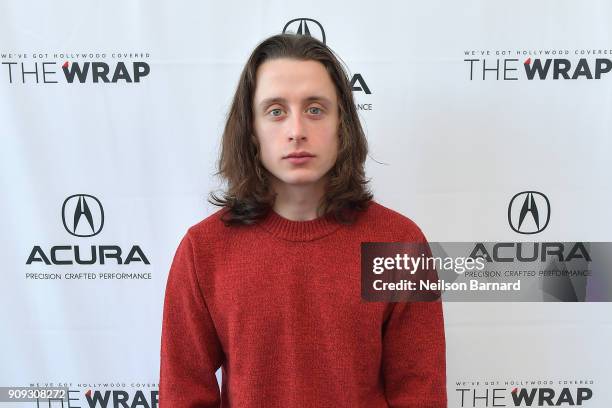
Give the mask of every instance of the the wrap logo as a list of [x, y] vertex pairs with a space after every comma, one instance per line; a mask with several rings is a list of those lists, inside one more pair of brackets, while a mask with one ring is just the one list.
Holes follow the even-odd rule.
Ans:
[[511, 392], [512, 399], [515, 406], [535, 406], [539, 407], [548, 406], [561, 406], [565, 405], [572, 406], [582, 406], [584, 401], [589, 401], [592, 397], [593, 393], [590, 388], [578, 388], [574, 390], [569, 388], [564, 388], [557, 394], [553, 388], [534, 388], [530, 389], [524, 388], [520, 389], [514, 388]]
[[554, 388], [550, 387], [532, 388], [521, 388], [517, 387], [511, 388], [498, 387], [478, 388], [456, 388], [456, 397], [459, 407], [518, 407], [579, 406], [587, 406], [593, 395], [592, 389], [587, 387], [575, 387]]
[[534, 58], [530, 56], [524, 59], [513, 58], [497, 59], [493, 60], [485, 58], [468, 58], [464, 59], [469, 76], [469, 80], [502, 80], [506, 81], [527, 80], [592, 80], [599, 80], [612, 70], [612, 60], [605, 58], [596, 58], [592, 59], [582, 58], [575, 60], [567, 58]]
[[157, 408], [159, 405], [157, 390], [152, 390], [145, 393], [141, 389], [131, 393], [125, 390], [113, 390], [97, 391], [87, 390], [84, 394], [88, 404], [89, 408], [115, 408], [119, 407], [140, 408]]
[[[80, 84], [91, 83], [96, 84], [139, 83], [150, 74], [151, 70], [149, 63], [141, 60], [123, 60], [107, 61], [106, 53], [85, 53], [63, 54], [36, 53], [28, 54], [23, 53], [15, 54], [2, 53], [2, 67], [0, 74], [9, 84], [56, 84], [60, 83], [73, 84]], [[112, 58], [116, 59], [122, 55], [112, 53]], [[149, 54], [136, 54], [137, 56], [147, 57]]]
[[549, 199], [542, 193], [535, 191], [524, 191], [514, 195], [510, 201], [508, 208], [508, 221], [511, 228], [516, 232], [522, 234], [534, 234], [543, 231], [549, 223], [551, 210]]
[[62, 65], [62, 70], [68, 83], [73, 83], [76, 77], [80, 83], [85, 83], [90, 76], [94, 83], [102, 82], [107, 83], [115, 83], [122, 81], [127, 83], [140, 82], [143, 77], [147, 76], [150, 72], [150, 67], [148, 63], [144, 62], [132, 62], [129, 68], [122, 62], [118, 62], [113, 69], [109, 64], [102, 62], [86, 62], [82, 63], [65, 61]]

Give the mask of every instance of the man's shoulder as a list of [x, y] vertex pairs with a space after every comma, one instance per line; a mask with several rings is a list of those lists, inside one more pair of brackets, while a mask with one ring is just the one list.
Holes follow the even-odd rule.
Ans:
[[410, 218], [392, 209], [372, 200], [367, 210], [364, 214], [363, 221], [364, 223], [374, 227], [378, 230], [383, 230], [387, 231], [400, 239], [408, 239], [418, 241], [425, 239], [424, 235], [419, 226]]
[[227, 211], [226, 208], [221, 208], [207, 216], [203, 219], [195, 224], [189, 227], [187, 231], [187, 235], [191, 236], [193, 240], [200, 242], [205, 241], [209, 242], [221, 240], [227, 238], [227, 235], [231, 233], [230, 230], [234, 231], [237, 229], [226, 226], [222, 219], [223, 214]]

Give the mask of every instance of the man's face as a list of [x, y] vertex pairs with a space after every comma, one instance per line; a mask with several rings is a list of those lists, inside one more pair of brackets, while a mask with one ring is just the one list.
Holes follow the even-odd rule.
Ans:
[[[311, 60], [303, 61], [285, 58], [267, 60], [258, 69], [256, 75], [256, 87], [253, 104], [254, 130], [260, 146], [260, 155], [263, 166], [273, 175], [273, 184], [284, 183], [291, 185], [302, 185], [320, 182], [336, 162], [339, 142], [339, 110], [335, 87], [327, 71], [321, 63]], [[305, 157], [290, 157], [294, 153]]]

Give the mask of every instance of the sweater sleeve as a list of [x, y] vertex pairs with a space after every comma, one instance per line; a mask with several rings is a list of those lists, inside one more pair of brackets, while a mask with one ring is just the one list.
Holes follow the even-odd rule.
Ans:
[[164, 303], [162, 323], [159, 396], [160, 408], [211, 408], [220, 406], [220, 392], [215, 373], [223, 362], [224, 354], [197, 278], [192, 241], [187, 232], [180, 243], [174, 257], [167, 280]]
[[[447, 408], [446, 379], [446, 358], [445, 335], [442, 304], [441, 299], [433, 301], [421, 301], [393, 302], [388, 304], [389, 312], [383, 326], [383, 342], [382, 371], [385, 387], [385, 393], [389, 406], [393, 408]], [[427, 242], [417, 226], [419, 237], [404, 240], [415, 242]]]

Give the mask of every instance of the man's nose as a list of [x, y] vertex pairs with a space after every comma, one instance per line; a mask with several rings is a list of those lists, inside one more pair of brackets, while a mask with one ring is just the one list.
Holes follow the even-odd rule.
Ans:
[[290, 142], [297, 141], [306, 141], [306, 136], [305, 119], [299, 113], [291, 115], [289, 119], [288, 138]]

